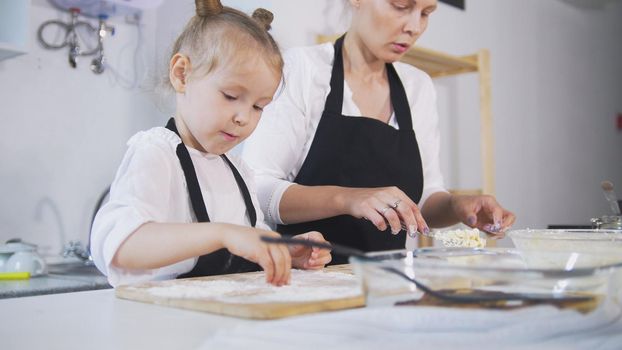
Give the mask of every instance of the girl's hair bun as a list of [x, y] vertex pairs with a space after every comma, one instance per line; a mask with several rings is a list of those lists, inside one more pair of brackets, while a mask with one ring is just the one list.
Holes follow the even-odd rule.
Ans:
[[207, 17], [214, 16], [220, 14], [223, 10], [223, 6], [220, 0], [195, 0], [196, 12], [197, 16], [202, 17]]
[[267, 31], [271, 29], [271, 24], [274, 18], [274, 16], [271, 12], [267, 10], [262, 8], [257, 8], [253, 13], [251, 17], [255, 20]]

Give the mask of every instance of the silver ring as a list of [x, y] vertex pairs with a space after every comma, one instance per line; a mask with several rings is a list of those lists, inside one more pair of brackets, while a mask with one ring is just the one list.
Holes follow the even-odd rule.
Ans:
[[401, 202], [403, 200], [399, 199], [392, 204], [394, 205], [391, 205], [391, 208], [396, 209], [397, 209], [397, 208]]

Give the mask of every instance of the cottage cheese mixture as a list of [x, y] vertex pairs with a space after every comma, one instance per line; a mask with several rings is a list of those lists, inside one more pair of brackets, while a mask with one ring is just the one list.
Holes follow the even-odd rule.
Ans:
[[358, 296], [362, 294], [358, 281], [354, 275], [338, 272], [291, 270], [290, 285], [279, 287], [273, 286], [265, 282], [265, 273], [253, 274], [246, 276], [238, 276], [235, 280], [227, 279], [202, 281], [198, 280], [190, 281], [171, 281], [163, 282], [162, 286], [147, 288], [147, 292], [154, 296], [160, 297], [182, 299], [205, 299], [222, 302], [237, 303], [293, 302], [303, 302], [353, 297]]
[[446, 247], [456, 247], [477, 248], [481, 248], [485, 247], [486, 243], [486, 239], [481, 237], [478, 228], [472, 229], [463, 229], [443, 231], [438, 231], [434, 233], [434, 239], [438, 240]]

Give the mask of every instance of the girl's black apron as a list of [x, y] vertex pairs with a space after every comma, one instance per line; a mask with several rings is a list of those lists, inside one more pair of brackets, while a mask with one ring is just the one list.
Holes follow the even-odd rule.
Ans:
[[[222, 274], [255, 271], [261, 270], [258, 265], [242, 258], [231, 254], [225, 248], [199, 257], [197, 262], [193, 269], [189, 272], [178, 276], [177, 278], [195, 277]], [[181, 165], [185, 178], [193, 212], [198, 222], [210, 222], [194, 167], [189, 152], [182, 141], [177, 147], [176, 153]], [[255, 209], [253, 205], [249, 191], [239, 172], [224, 153], [221, 157], [227, 163], [231, 170], [243, 197], [252, 227], [255, 227], [257, 218]], [[181, 138], [177, 129], [173, 117], [167, 123], [166, 128], [176, 133]]]
[[[423, 176], [419, 147], [413, 130], [411, 112], [403, 85], [392, 64], [387, 64], [386, 68], [390, 89], [391, 103], [399, 126], [398, 130], [376, 119], [364, 117], [350, 117], [342, 115], [344, 76], [342, 50], [345, 35], [334, 43], [335, 53], [330, 84], [330, 92], [325, 103], [325, 107], [308, 154], [294, 182], [306, 186], [329, 185], [366, 188], [392, 186], [396, 186], [404, 192], [416, 203], [420, 200], [423, 188]], [[394, 236], [389, 232], [380, 232], [371, 222], [346, 215], [342, 215], [316, 221], [287, 225], [279, 225], [278, 231], [284, 234], [293, 235], [313, 230], [321, 232], [328, 241], [346, 245], [366, 251], [403, 249], [405, 242], [405, 230]], [[333, 256], [332, 264], [347, 263], [347, 257]]]

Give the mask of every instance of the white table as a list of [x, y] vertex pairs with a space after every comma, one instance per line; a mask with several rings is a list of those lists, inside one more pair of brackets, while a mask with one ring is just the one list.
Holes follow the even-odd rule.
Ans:
[[221, 329], [233, 327], [240, 324], [247, 324], [260, 321], [246, 320], [172, 308], [119, 299], [115, 297], [114, 290], [91, 291], [18, 298], [0, 300], [0, 346], [3, 350], [16, 349], [164, 349], [191, 349], [201, 344], [207, 336]]
[[[465, 335], [475, 335], [465, 347], [482, 350], [517, 347], [534, 349], [565, 348], [598, 348], [593, 344], [610, 343], [602, 349], [622, 349], [622, 321], [602, 327], [599, 321], [576, 313], [546, 312], [540, 317], [534, 317], [533, 312], [539, 315], [538, 309], [528, 310], [523, 314], [478, 310], [414, 308], [397, 308], [393, 310], [369, 308], [340, 312], [330, 312], [279, 321], [254, 321], [117, 299], [113, 290], [92, 291], [6, 299], [0, 300], [0, 349], [149, 349], [193, 349], [204, 344], [207, 338], [220, 330], [228, 333], [212, 339], [209, 348], [220, 349], [228, 348], [231, 340], [241, 340], [239, 349], [263, 349], [350, 348], [353, 342], [361, 349], [376, 349], [380, 347], [379, 342], [394, 341], [385, 348], [407, 348], [415, 343], [438, 344], [435, 348], [447, 348], [454, 337], [461, 345]], [[269, 345], [256, 347], [256, 341], [269, 339]], [[562, 337], [557, 328], [563, 324]], [[548, 334], [558, 337], [549, 340]]]

